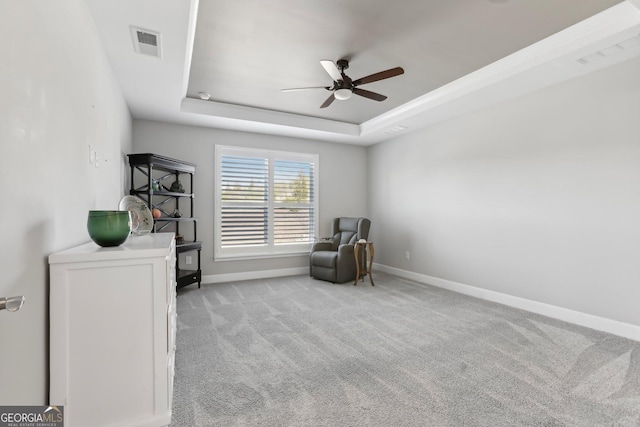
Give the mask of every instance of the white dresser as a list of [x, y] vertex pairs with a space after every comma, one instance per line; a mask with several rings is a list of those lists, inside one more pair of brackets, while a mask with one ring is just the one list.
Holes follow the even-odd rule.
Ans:
[[176, 317], [175, 242], [173, 233], [157, 233], [144, 236], [132, 236], [120, 247], [102, 248], [93, 242], [50, 255], [50, 405], [64, 405], [65, 427], [118, 426], [167, 426], [171, 421], [175, 350]]

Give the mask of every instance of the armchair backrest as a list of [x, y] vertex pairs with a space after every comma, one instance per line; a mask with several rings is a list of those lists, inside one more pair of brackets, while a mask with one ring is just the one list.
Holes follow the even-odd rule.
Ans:
[[332, 225], [333, 242], [332, 249], [337, 250], [338, 246], [342, 244], [355, 244], [355, 242], [361, 239], [368, 239], [371, 221], [368, 218], [362, 218], [340, 217], [333, 220]]

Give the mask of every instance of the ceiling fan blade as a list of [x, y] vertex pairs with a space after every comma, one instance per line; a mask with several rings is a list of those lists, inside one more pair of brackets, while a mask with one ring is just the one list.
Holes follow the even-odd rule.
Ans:
[[399, 67], [379, 72], [353, 81], [353, 85], [356, 86], [373, 82], [397, 76], [403, 74], [404, 72], [403, 68]]
[[324, 86], [320, 86], [316, 87], [309, 87], [291, 88], [281, 89], [281, 92], [286, 92], [299, 91], [311, 89], [321, 89], [330, 90], [330, 87]]
[[320, 107], [321, 108], [325, 108], [332, 104], [335, 99], [333, 92], [324, 102]]
[[388, 98], [388, 97], [377, 93], [362, 89], [358, 88], [354, 88], [352, 93], [374, 100], [379, 101], [383, 101]]
[[329, 60], [321, 60], [320, 62], [323, 67], [334, 81], [344, 80], [337, 66], [333, 61]]

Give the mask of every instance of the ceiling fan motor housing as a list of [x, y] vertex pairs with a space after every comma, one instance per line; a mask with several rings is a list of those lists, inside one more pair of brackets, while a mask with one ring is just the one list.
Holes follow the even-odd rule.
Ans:
[[348, 60], [344, 59], [339, 59], [336, 64], [338, 68], [341, 72], [343, 72], [349, 68], [349, 64]]

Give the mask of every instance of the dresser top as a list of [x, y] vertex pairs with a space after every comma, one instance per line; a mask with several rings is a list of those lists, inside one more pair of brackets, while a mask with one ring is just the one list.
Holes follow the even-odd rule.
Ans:
[[119, 246], [113, 247], [102, 247], [93, 242], [88, 243], [62, 251], [54, 253], [49, 256], [49, 264], [76, 262], [83, 262], [105, 260], [116, 260], [136, 258], [143, 258], [163, 256], [168, 256], [174, 241], [174, 232], [169, 232], [165, 233], [153, 233], [141, 236], [130, 235], [124, 243]]

